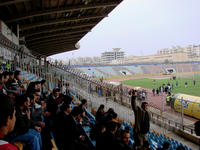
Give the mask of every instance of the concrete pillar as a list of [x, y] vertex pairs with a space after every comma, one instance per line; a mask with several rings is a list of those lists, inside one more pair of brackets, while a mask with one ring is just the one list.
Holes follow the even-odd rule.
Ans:
[[17, 24], [17, 36], [19, 40], [19, 24]]
[[39, 71], [39, 75], [41, 78], [42, 73], [41, 72], [42, 67], [41, 66], [41, 57], [39, 57], [39, 69], [38, 67]]
[[48, 67], [46, 57], [44, 57], [44, 68], [45, 74], [45, 78], [46, 80], [47, 70], [47, 65]]

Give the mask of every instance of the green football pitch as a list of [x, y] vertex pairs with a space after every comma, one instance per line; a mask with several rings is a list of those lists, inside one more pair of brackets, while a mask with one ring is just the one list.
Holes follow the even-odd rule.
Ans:
[[[175, 85], [173, 87], [172, 93], [181, 93], [196, 96], [200, 96], [200, 76], [192, 76], [194, 77], [176, 78], [176, 80], [175, 80], [168, 78], [162, 79], [164, 78], [158, 79], [148, 78], [138, 79], [134, 79], [122, 81], [122, 84], [130, 85], [130, 86], [146, 88], [148, 89], [159, 88], [159, 86], [162, 86], [162, 84], [166, 84], [165, 85], [169, 83]], [[188, 83], [187, 88], [185, 86], [185, 82], [187, 82]], [[195, 79], [196, 85], [195, 83], [195, 87], [193, 82]], [[176, 81], [178, 82], [178, 86], [176, 86]]]

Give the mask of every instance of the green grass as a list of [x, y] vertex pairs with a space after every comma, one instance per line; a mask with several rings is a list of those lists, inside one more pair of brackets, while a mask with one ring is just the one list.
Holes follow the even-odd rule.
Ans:
[[[135, 79], [123, 81], [121, 82], [124, 84], [132, 86], [145, 88], [150, 89], [157, 88], [163, 84], [163, 83], [166, 84], [169, 82], [169, 83], [174, 85], [174, 90], [173, 88], [172, 93], [181, 93], [196, 96], [200, 96], [200, 77], [198, 76], [194, 76], [196, 77], [186, 78], [177, 78], [176, 80], [164, 79], [155, 79], [156, 80], [155, 84], [153, 81], [154, 79], [144, 78], [145, 79]], [[196, 82], [196, 86], [194, 88], [193, 82], [194, 78]], [[188, 86], [189, 87], [185, 88], [185, 84], [186, 80], [188, 84]], [[175, 84], [177, 80], [178, 81], [178, 85], [176, 88]]]

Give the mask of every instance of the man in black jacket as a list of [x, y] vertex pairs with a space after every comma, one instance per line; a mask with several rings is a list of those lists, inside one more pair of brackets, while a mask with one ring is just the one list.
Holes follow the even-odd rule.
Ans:
[[122, 130], [121, 133], [120, 139], [118, 143], [117, 141], [117, 145], [116, 150], [131, 150], [131, 148], [129, 144], [130, 134], [128, 130]]
[[53, 91], [53, 93], [51, 93], [47, 101], [47, 111], [50, 113], [51, 117], [54, 117], [56, 114], [58, 110], [58, 104], [59, 104], [58, 100], [60, 93], [60, 89], [58, 88], [54, 88]]
[[56, 143], [59, 149], [61, 150], [68, 149], [66, 148], [70, 145], [68, 145], [68, 142], [66, 142], [65, 135], [69, 133], [67, 133], [68, 131], [67, 126], [70, 115], [72, 108], [70, 103], [66, 104], [64, 103], [61, 107], [61, 111], [56, 115], [53, 121], [53, 132], [55, 140]]
[[[62, 112], [57, 115], [56, 114], [55, 121], [56, 122], [55, 126], [54, 130], [55, 132], [55, 138], [57, 142], [58, 140], [59, 149], [64, 150], [68, 149], [69, 150], [88, 150], [89, 148], [87, 145], [85, 136], [83, 135], [85, 134], [79, 122], [81, 119], [81, 115], [83, 111], [84, 110], [79, 108], [81, 107], [74, 107], [71, 113], [69, 114], [65, 112]], [[58, 128], [56, 125], [57, 124], [61, 124], [60, 125]], [[59, 128], [61, 128], [60, 129], [56, 129]], [[70, 107], [69, 105], [67, 106]], [[69, 109], [71, 108], [67, 108]], [[66, 114], [63, 114], [64, 113]]]
[[148, 103], [146, 102], [142, 102], [141, 107], [136, 105], [136, 94], [134, 90], [132, 90], [131, 93], [131, 103], [135, 118], [134, 134], [135, 146], [137, 147], [141, 147], [143, 144], [145, 140], [146, 142], [148, 135], [148, 133], [150, 129], [150, 123], [151, 117], [149, 112], [148, 111]]
[[33, 150], [40, 150], [42, 146], [42, 142], [40, 133], [41, 131], [41, 127], [34, 125], [34, 124], [31, 119], [31, 116], [29, 108], [30, 102], [29, 98], [27, 98], [27, 97], [23, 95], [21, 96], [16, 97], [16, 101], [17, 105], [16, 110], [16, 121], [14, 133], [16, 136], [13, 141], [22, 141], [29, 145], [30, 149]]
[[116, 144], [117, 146], [115, 134], [117, 131], [117, 123], [115, 122], [109, 122], [106, 127], [106, 131], [102, 134], [102, 136], [98, 138], [96, 142], [96, 146], [97, 150], [109, 150], [114, 149], [112, 150], [116, 149]]
[[194, 130], [197, 136], [200, 136], [200, 121], [196, 121], [194, 124]]

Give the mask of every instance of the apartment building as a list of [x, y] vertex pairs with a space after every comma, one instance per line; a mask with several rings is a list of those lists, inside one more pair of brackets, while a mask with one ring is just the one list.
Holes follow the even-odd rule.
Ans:
[[120, 51], [120, 48], [114, 48], [113, 51], [104, 52], [101, 54], [101, 58], [103, 63], [108, 64], [112, 62], [114, 60], [123, 59], [125, 54], [123, 51]]

